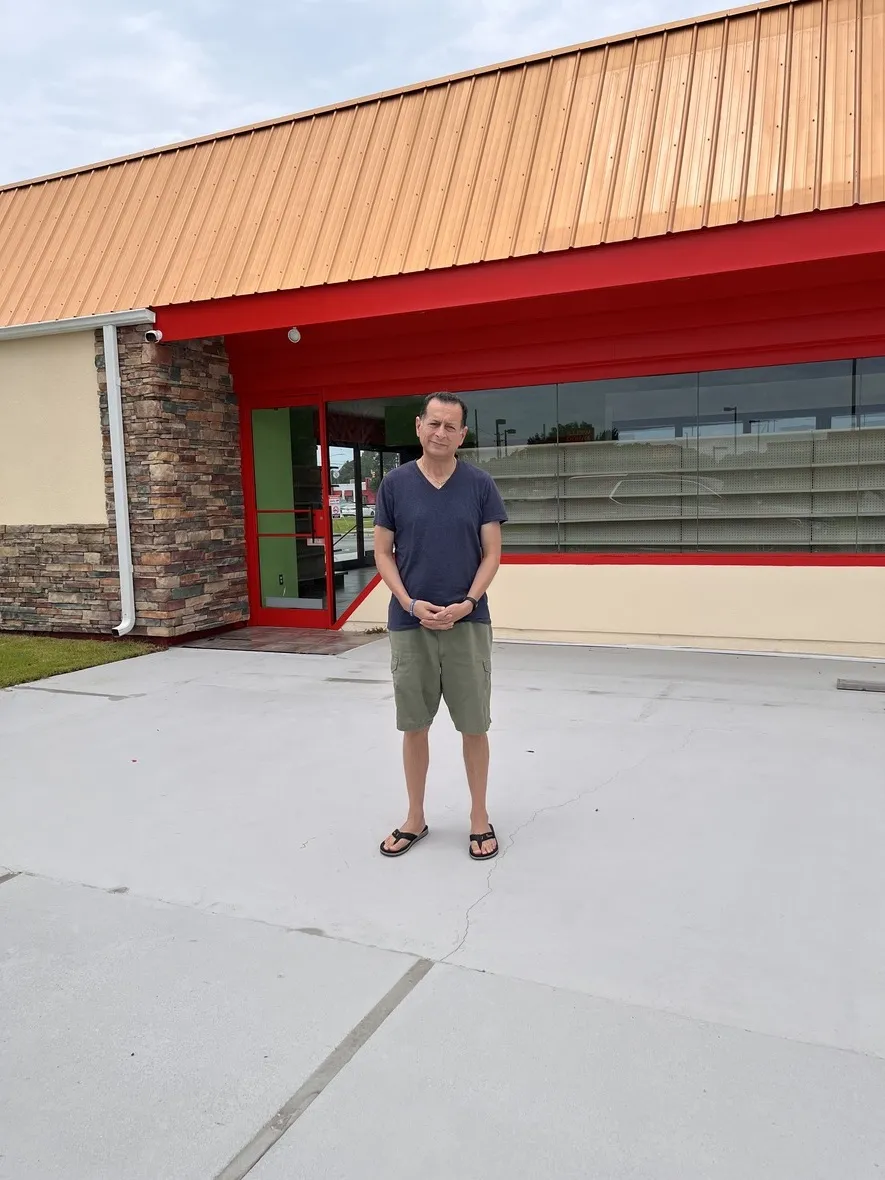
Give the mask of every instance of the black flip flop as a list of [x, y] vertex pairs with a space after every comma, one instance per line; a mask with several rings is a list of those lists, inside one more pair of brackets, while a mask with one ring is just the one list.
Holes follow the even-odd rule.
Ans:
[[[469, 846], [469, 854], [472, 860], [482, 861], [495, 858], [499, 851], [498, 839], [495, 833], [493, 826], [489, 824], [489, 831], [483, 834], [471, 834], [469, 838], [470, 842]], [[481, 851], [482, 844], [492, 839], [496, 841], [495, 851], [484, 854], [480, 851], [479, 853], [474, 853], [472, 846], [475, 842]]]
[[394, 829], [392, 833], [396, 841], [404, 840], [408, 841], [406, 846], [396, 851], [387, 850], [384, 846], [384, 840], [380, 846], [380, 851], [382, 855], [391, 858], [399, 857], [410, 851], [414, 844], [427, 836], [429, 831], [429, 827], [425, 825], [423, 831], [418, 834], [403, 832], [398, 829]]

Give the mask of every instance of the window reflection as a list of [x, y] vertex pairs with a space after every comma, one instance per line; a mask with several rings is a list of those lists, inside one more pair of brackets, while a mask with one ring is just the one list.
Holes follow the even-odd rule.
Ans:
[[468, 436], [461, 453], [462, 460], [484, 467], [495, 480], [507, 506], [509, 519], [502, 530], [505, 549], [525, 552], [558, 549], [558, 525], [560, 485], [557, 475], [557, 392], [555, 384], [528, 387], [492, 390], [462, 394], [468, 408]]
[[670, 376], [565, 384], [559, 387], [560, 461], [562, 484], [560, 547], [567, 551], [680, 550], [697, 545], [697, 445], [688, 432], [697, 422], [697, 375]]
[[857, 443], [854, 435], [835, 434], [832, 420], [852, 413], [853, 363], [848, 361], [704, 373], [699, 379], [699, 471], [720, 484], [719, 496], [706, 498], [700, 503], [698, 543], [700, 550], [721, 551], [775, 550], [804, 551], [851, 549], [856, 544], [857, 482]]
[[[505, 550], [522, 552], [851, 551], [885, 550], [885, 357], [721, 372], [491, 389], [461, 394], [468, 407], [468, 435], [460, 458], [486, 468], [498, 483], [511, 517], [504, 529]], [[413, 423], [422, 399], [402, 398], [329, 405], [329, 440], [373, 450], [386, 466], [418, 457]]]

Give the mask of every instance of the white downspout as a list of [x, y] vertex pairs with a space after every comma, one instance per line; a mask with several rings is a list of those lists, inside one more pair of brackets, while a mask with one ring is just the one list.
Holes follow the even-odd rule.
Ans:
[[115, 528], [116, 532], [121, 601], [121, 620], [114, 630], [119, 637], [129, 634], [135, 626], [134, 570], [132, 557], [130, 521], [122, 408], [122, 390], [116, 324], [102, 325], [112, 468]]
[[118, 327], [155, 323], [155, 314], [147, 309], [41, 323], [0, 327], [0, 340], [23, 338], [102, 329], [106, 379], [113, 483], [114, 516], [116, 529], [121, 601], [121, 621], [112, 629], [120, 637], [131, 632], [135, 625], [135, 602], [134, 583], [122, 408], [122, 393], [117, 332]]

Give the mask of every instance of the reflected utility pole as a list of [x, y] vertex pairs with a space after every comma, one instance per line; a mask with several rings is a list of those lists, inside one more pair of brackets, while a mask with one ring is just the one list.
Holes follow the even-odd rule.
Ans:
[[738, 406], [723, 406], [723, 412], [731, 412], [733, 415], [733, 446], [735, 455], [737, 451], [737, 440], [738, 410]]

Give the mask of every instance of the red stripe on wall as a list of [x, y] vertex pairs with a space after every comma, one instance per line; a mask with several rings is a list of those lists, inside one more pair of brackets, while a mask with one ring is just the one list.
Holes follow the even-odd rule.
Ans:
[[694, 552], [676, 553], [569, 553], [529, 554], [507, 553], [502, 556], [502, 565], [633, 565], [658, 566], [662, 565], [731, 566], [801, 566], [805, 567], [826, 566], [840, 567], [853, 566], [885, 566], [885, 554], [846, 553], [842, 554], [814, 553], [698, 553]]

